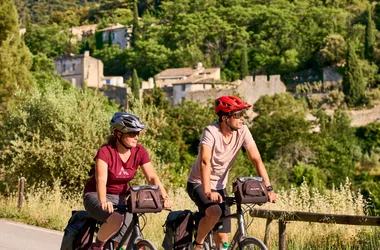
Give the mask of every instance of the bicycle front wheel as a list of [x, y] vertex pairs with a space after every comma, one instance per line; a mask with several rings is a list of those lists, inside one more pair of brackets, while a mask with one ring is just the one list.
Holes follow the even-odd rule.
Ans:
[[157, 250], [157, 248], [155, 247], [153, 243], [148, 240], [142, 239], [144, 240], [139, 240], [134, 247], [134, 250]]
[[241, 241], [238, 246], [233, 249], [239, 249], [239, 245], [241, 250], [268, 250], [268, 249], [262, 241], [258, 239], [254, 238], [247, 238], [242, 241], [242, 243]]

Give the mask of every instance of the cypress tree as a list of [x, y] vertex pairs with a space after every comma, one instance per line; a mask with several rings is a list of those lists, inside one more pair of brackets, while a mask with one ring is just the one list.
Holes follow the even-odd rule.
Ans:
[[140, 29], [138, 21], [139, 21], [138, 7], [137, 0], [134, 0], [134, 9], [133, 22], [132, 39], [132, 46], [134, 46], [136, 42], [139, 38], [140, 34]]
[[247, 52], [245, 48], [242, 50], [241, 61], [241, 79], [243, 79], [247, 76], [249, 75], [248, 65], [247, 56]]
[[370, 4], [368, 4], [367, 11], [367, 21], [365, 37], [365, 58], [368, 60], [372, 61], [373, 57], [374, 35], [374, 25], [372, 19], [372, 8]]
[[365, 83], [363, 77], [362, 70], [355, 52], [355, 48], [351, 40], [348, 44], [347, 56], [346, 61], [345, 74], [343, 80], [343, 93], [344, 91], [346, 101], [349, 106], [356, 106], [362, 103], [364, 95], [365, 87]]
[[31, 66], [31, 55], [20, 36], [20, 27], [18, 21], [17, 11], [15, 6], [13, 0], [9, 1], [0, 1], [0, 114], [5, 112], [6, 108], [13, 104], [17, 103], [21, 99], [15, 97], [15, 93], [19, 90], [29, 90], [32, 84], [31, 77], [29, 70]]
[[140, 99], [140, 85], [136, 69], [133, 69], [132, 84], [132, 93], [136, 99]]

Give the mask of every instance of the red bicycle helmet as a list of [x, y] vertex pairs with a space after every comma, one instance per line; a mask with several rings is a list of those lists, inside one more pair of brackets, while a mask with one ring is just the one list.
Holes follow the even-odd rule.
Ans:
[[215, 100], [215, 108], [214, 110], [216, 114], [223, 113], [227, 113], [227, 114], [235, 111], [239, 111], [245, 109], [250, 108], [252, 105], [245, 103], [239, 98], [235, 96], [222, 96]]

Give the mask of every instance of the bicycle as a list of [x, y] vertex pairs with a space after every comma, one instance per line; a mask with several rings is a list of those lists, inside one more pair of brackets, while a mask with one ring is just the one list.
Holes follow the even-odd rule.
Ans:
[[[144, 219], [144, 223], [146, 224], [146, 218], [144, 213], [132, 213], [132, 221], [128, 226], [126, 231], [116, 248], [112, 239], [108, 240], [104, 246], [103, 250], [119, 250], [127, 242], [127, 250], [131, 243], [134, 250], [140, 250], [138, 249], [147, 250], [157, 250], [157, 249], [152, 242], [148, 240], [143, 238], [142, 231], [145, 225], [141, 228], [139, 221], [139, 217], [142, 217]], [[117, 211], [125, 216], [128, 211], [127, 205], [114, 205], [115, 212]], [[97, 221], [95, 225], [95, 232], [99, 232], [98, 231], [101, 225], [101, 223]], [[133, 238], [132, 232], [134, 232], [135, 237]], [[123, 226], [126, 226], [124, 219]]]
[[[247, 229], [251, 223], [247, 227], [244, 218], [244, 214], [249, 212], [255, 205], [262, 205], [262, 203], [254, 203], [247, 205], [248, 209], [242, 210], [242, 204], [238, 202], [235, 197], [226, 197], [224, 201], [223, 201], [226, 205], [231, 207], [232, 205], [236, 204], [237, 209], [236, 213], [231, 214], [220, 218], [218, 222], [220, 224], [223, 220], [230, 219], [237, 219], [237, 223], [238, 227], [227, 250], [237, 249], [241, 250], [246, 249], [254, 250], [256, 249], [265, 250], [269, 250], [266, 246], [260, 239], [253, 237], [247, 237], [246, 227]], [[204, 246], [205, 250], [216, 250], [220, 249], [216, 246], [213, 234], [214, 229], [209, 232], [205, 239]], [[199, 212], [195, 212], [194, 215], [195, 226], [194, 229], [194, 235], [196, 235], [199, 221], [203, 216]]]

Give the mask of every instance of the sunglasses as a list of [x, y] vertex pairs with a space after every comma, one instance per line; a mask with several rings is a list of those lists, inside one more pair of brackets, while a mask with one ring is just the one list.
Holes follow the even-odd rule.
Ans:
[[126, 135], [128, 137], [133, 138], [137, 136], [139, 136], [140, 132], [141, 131], [136, 131], [138, 132], [132, 132], [124, 133], [124, 135]]
[[230, 116], [233, 117], [235, 119], [239, 119], [245, 115], [245, 112], [238, 112], [234, 113]]

